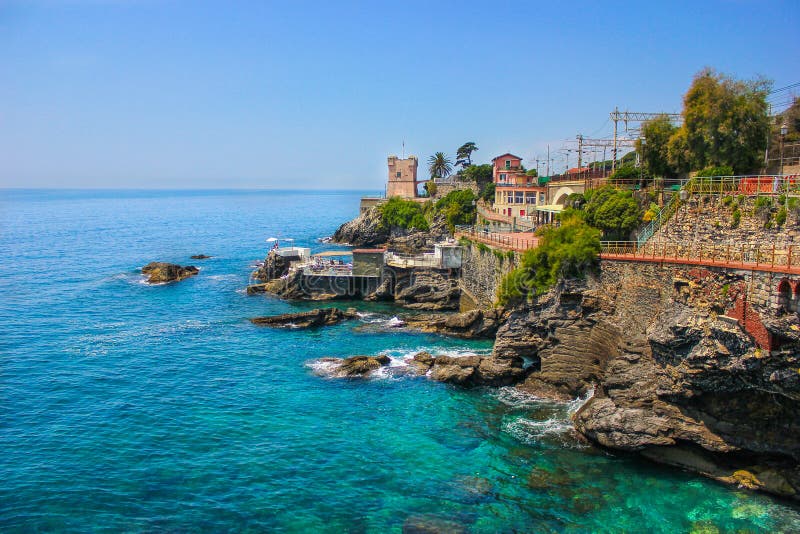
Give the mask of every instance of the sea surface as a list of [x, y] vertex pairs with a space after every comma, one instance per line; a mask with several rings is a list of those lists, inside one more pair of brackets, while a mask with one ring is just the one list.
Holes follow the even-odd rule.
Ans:
[[[582, 444], [571, 431], [569, 416], [583, 400], [557, 405], [521, 395], [510, 388], [467, 390], [404, 375], [405, 360], [421, 349], [440, 354], [488, 353], [492, 343], [457, 340], [386, 328], [395, 308], [357, 303], [362, 319], [319, 330], [276, 330], [252, 325], [247, 318], [310, 308], [244, 292], [253, 264], [267, 254], [266, 237], [292, 238], [315, 251], [338, 248], [318, 241], [357, 213], [360, 192], [114, 191], [0, 191], [0, 531], [253, 532], [411, 532], [427, 528], [447, 532], [800, 532], [800, 510], [794, 505], [623, 455], [611, 455]], [[392, 366], [368, 380], [326, 379], [314, 359], [378, 353], [391, 355]], [[147, 286], [138, 269], [152, 260], [198, 265], [200, 275], [175, 284]], [[190, 254], [212, 254], [213, 259], [192, 262]]]

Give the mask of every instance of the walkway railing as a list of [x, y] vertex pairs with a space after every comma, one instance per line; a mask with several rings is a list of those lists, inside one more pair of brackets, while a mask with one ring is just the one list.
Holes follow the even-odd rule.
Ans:
[[455, 237], [459, 238], [463, 237], [473, 241], [481, 243], [494, 247], [509, 250], [513, 250], [521, 252], [538, 246], [538, 238], [534, 237], [514, 237], [510, 235], [491, 232], [480, 232], [476, 231], [470, 227], [457, 227], [455, 233]]
[[515, 228], [520, 231], [533, 231], [536, 226], [533, 222], [518, 217], [514, 217], [498, 213], [488, 206], [482, 201], [478, 201], [476, 207], [478, 215], [487, 220], [507, 224]]
[[388, 266], [403, 268], [425, 267], [432, 268], [442, 268], [442, 257], [437, 257], [433, 254], [409, 255], [404, 255], [391, 252], [387, 252], [385, 256], [385, 262]]
[[640, 245], [634, 241], [607, 241], [601, 243], [601, 259], [712, 266], [740, 269], [776, 272], [793, 274], [800, 273], [800, 247], [793, 245], [778, 246], [774, 244], [749, 244], [745, 245], [666, 242], [650, 242]]
[[674, 194], [670, 199], [670, 201], [661, 208], [656, 215], [645, 228], [640, 231], [637, 240], [637, 244], [640, 246], [646, 243], [676, 211], [680, 202], [678, 194]]

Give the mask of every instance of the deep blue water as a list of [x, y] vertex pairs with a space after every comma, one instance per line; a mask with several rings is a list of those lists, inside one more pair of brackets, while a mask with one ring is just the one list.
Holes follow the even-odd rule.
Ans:
[[[478, 532], [617, 531], [669, 532], [698, 530], [787, 532], [800, 530], [800, 511], [786, 503], [632, 458], [606, 454], [580, 444], [570, 432], [567, 414], [579, 404], [555, 405], [515, 395], [512, 389], [469, 391], [389, 372], [362, 382], [319, 377], [308, 363], [322, 356], [389, 353], [400, 371], [403, 358], [423, 349], [436, 353], [488, 351], [492, 344], [381, 330], [381, 321], [392, 317], [391, 307], [360, 305], [366, 319], [317, 331], [279, 331], [251, 326], [247, 317], [295, 310], [303, 306], [243, 293], [253, 261], [265, 257], [266, 237], [278, 235], [321, 250], [317, 240], [357, 213], [359, 193], [240, 192], [0, 191], [0, 531], [177, 531], [384, 532], [424, 525]], [[199, 265], [202, 273], [179, 284], [144, 286], [137, 269], [152, 259]], [[211, 253], [213, 259], [191, 262], [190, 254]]]

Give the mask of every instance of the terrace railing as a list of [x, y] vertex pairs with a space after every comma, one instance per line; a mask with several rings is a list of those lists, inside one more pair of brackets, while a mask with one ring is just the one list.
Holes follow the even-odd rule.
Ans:
[[513, 250], [521, 252], [537, 246], [540, 239], [533, 237], [514, 237], [513, 235], [503, 234], [485, 231], [477, 231], [472, 227], [458, 226], [454, 235], [458, 238], [463, 237], [475, 242], [482, 243], [496, 248], [500, 248], [508, 250]]

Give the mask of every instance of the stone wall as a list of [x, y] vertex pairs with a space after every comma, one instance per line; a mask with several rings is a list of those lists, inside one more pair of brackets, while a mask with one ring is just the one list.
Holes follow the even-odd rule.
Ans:
[[[650, 242], [675, 241], [714, 244], [728, 244], [739, 247], [744, 246], [774, 244], [778, 247], [800, 243], [800, 221], [790, 209], [784, 226], [777, 227], [774, 218], [779, 208], [777, 196], [772, 201], [773, 207], [762, 215], [754, 214], [755, 197], [729, 197], [728, 206], [724, 202], [725, 196], [709, 195], [693, 195], [686, 203], [678, 208], [674, 216], [653, 235]], [[737, 204], [742, 217], [737, 227], [733, 223], [733, 210]], [[765, 228], [765, 220], [771, 220], [772, 228]]]
[[451, 181], [453, 182], [436, 182], [437, 191], [434, 200], [441, 199], [449, 193], [456, 190], [463, 190], [470, 189], [476, 196], [480, 194], [479, 188], [475, 182]]
[[504, 251], [496, 251], [472, 243], [464, 248], [462, 275], [460, 286], [462, 293], [462, 310], [473, 308], [489, 309], [497, 302], [497, 292], [503, 277], [517, 266], [519, 254], [513, 254], [513, 259]]

